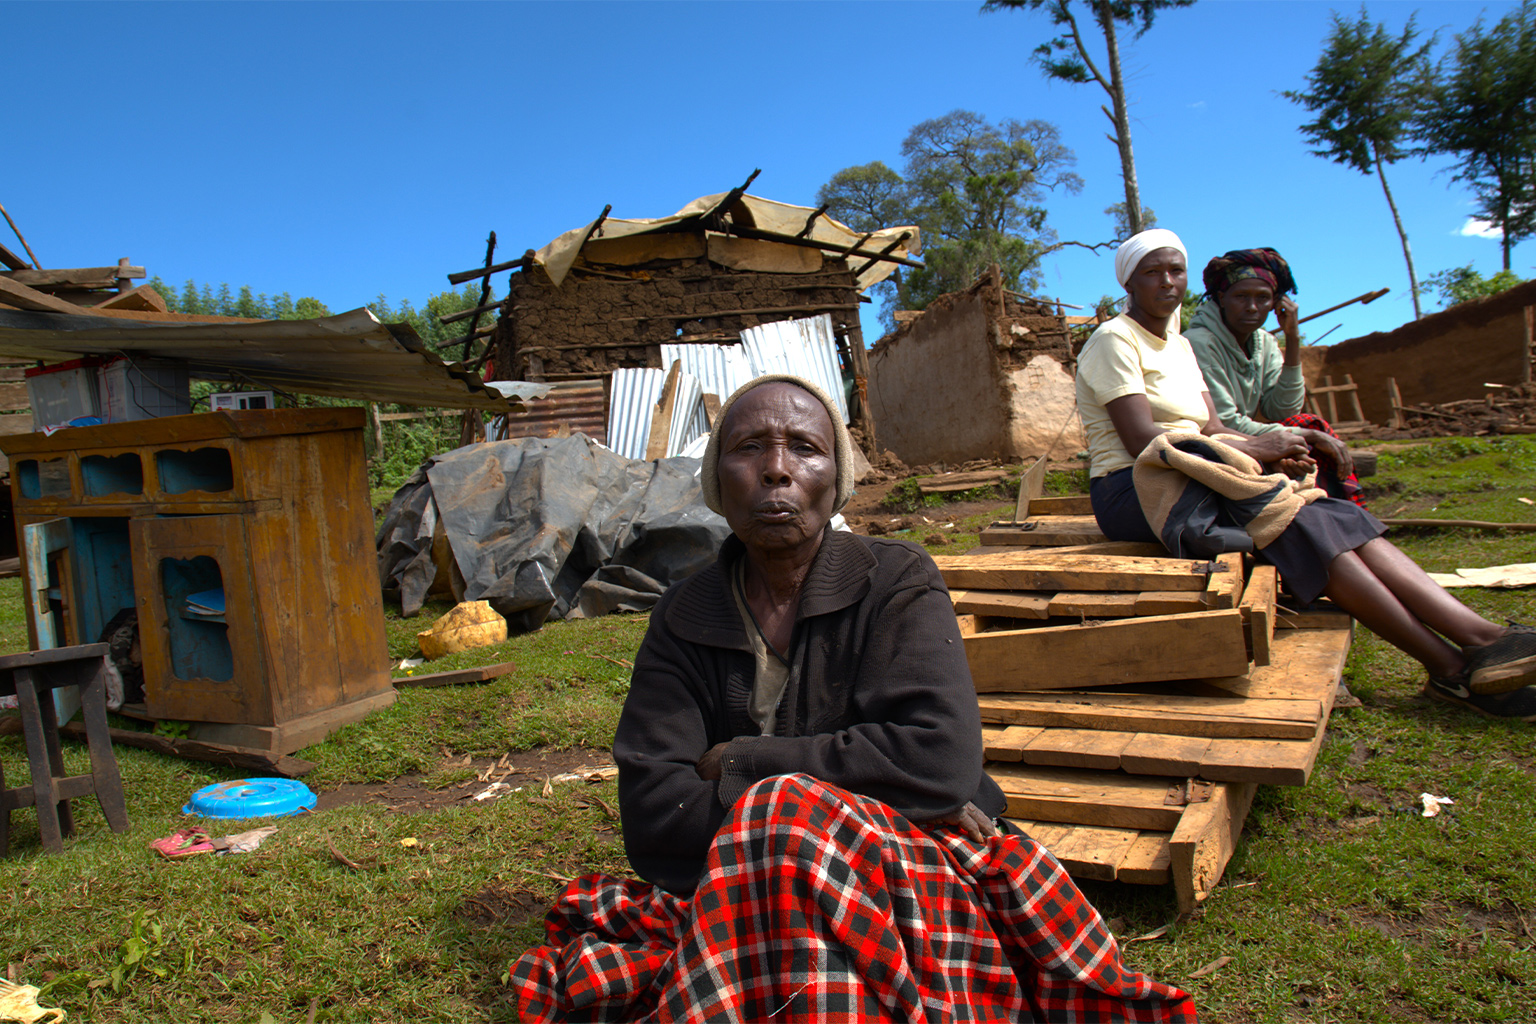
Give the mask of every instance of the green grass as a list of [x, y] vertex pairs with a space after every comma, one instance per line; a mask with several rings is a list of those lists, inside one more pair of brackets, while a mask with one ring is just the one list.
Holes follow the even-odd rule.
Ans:
[[[0, 953], [22, 982], [52, 985], [44, 1001], [89, 1022], [248, 1022], [339, 1021], [506, 1021], [501, 978], [510, 960], [540, 937], [543, 912], [565, 878], [590, 870], [626, 871], [618, 828], [603, 806], [617, 807], [615, 784], [561, 786], [428, 814], [399, 814], [368, 804], [277, 822], [281, 830], [251, 855], [166, 861], [148, 852], [146, 842], [180, 827], [180, 807], [195, 789], [238, 773], [119, 747], [133, 828], [114, 836], [91, 799], [77, 803], [78, 832], [61, 856], [42, 855], [31, 810], [13, 812], [12, 855], [0, 863]], [[1204, 1022], [1528, 1021], [1536, 998], [1536, 728], [1479, 719], [1420, 697], [1422, 670], [1361, 628], [1345, 671], [1364, 707], [1336, 712], [1310, 784], [1300, 788], [1262, 787], [1224, 881], [1193, 917], [1176, 922], [1164, 938], [1125, 946], [1131, 964], [1194, 992]], [[318, 766], [305, 780], [319, 790], [420, 772], [433, 787], [464, 777], [449, 761], [550, 745], [607, 747], [645, 615], [565, 623], [424, 666], [418, 672], [511, 660], [519, 671], [485, 686], [403, 690], [397, 704], [300, 753]], [[1492, 502], [1530, 493], [1534, 475], [1522, 469], [1536, 442], [1497, 439], [1460, 448], [1443, 443], [1383, 468], [1379, 481], [1402, 492], [1431, 485]], [[1531, 560], [1530, 535], [1415, 531], [1398, 538], [1405, 550], [1433, 570]], [[1085, 882], [1083, 887], [1122, 938], [1140, 935], [1177, 918], [1172, 889]], [[1486, 615], [1536, 621], [1533, 592], [1463, 589], [1457, 593]], [[0, 580], [0, 651], [26, 649], [19, 583]], [[448, 607], [439, 603], [412, 620], [388, 616], [389, 650], [395, 661], [414, 652], [414, 635]], [[1010, 502], [961, 522], [936, 553], [964, 551], [984, 524], [1012, 512]], [[0, 737], [0, 753], [13, 785], [27, 777], [21, 740]], [[1420, 792], [1451, 796], [1458, 802], [1434, 819], [1418, 815]], [[64, 742], [68, 770], [86, 770], [85, 746]], [[1189, 974], [1225, 955], [1232, 961], [1200, 980]], [[330, 846], [363, 868], [340, 864]]]

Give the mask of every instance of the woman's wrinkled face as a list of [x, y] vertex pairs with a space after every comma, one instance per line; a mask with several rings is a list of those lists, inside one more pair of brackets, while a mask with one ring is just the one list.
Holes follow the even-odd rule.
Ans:
[[1218, 299], [1224, 322], [1238, 340], [1244, 340], [1263, 326], [1275, 304], [1275, 292], [1269, 284], [1259, 278], [1245, 278], [1231, 285]]
[[1166, 318], [1181, 307], [1188, 281], [1187, 261], [1182, 253], [1170, 246], [1149, 252], [1138, 264], [1125, 286], [1134, 307], [1154, 318]]
[[812, 395], [788, 383], [776, 382], [757, 387], [740, 398], [729, 411], [721, 438], [718, 468], [721, 501], [726, 521], [748, 549], [763, 553], [816, 544], [832, 515], [837, 477], [834, 428], [825, 407]]

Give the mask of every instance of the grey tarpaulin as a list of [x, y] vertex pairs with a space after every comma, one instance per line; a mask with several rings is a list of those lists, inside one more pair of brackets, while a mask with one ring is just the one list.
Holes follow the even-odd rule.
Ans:
[[580, 434], [565, 438], [526, 438], [472, 445], [432, 458], [397, 491], [377, 536], [381, 582], [388, 593], [398, 591], [404, 615], [418, 612], [437, 573], [431, 545], [439, 523], [463, 583], [463, 600], [488, 600], [516, 632], [536, 629], [547, 618], [585, 617], [651, 608], [667, 587], [712, 563], [729, 530], [724, 520], [704, 507], [697, 477], [699, 460], [678, 457], [653, 461], [626, 460]]

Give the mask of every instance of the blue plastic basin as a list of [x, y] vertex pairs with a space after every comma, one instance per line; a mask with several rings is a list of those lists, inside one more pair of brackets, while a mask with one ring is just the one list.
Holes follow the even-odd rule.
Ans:
[[196, 792], [182, 809], [184, 814], [195, 814], [210, 818], [233, 819], [294, 815], [313, 808], [318, 800], [315, 795], [302, 781], [286, 779], [241, 779], [210, 785]]

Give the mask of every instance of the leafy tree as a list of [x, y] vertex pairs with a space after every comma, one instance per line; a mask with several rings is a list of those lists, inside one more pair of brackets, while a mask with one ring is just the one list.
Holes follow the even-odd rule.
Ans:
[[1083, 6], [1104, 37], [1106, 49], [1102, 60], [1096, 61], [1080, 29], [1072, 0], [986, 0], [981, 9], [985, 12], [1013, 9], [1045, 10], [1055, 25], [1065, 29], [1062, 34], [1036, 48], [1033, 56], [1047, 78], [1075, 84], [1097, 83], [1110, 98], [1113, 111], [1100, 107], [1115, 126], [1109, 138], [1119, 149], [1125, 194], [1127, 237], [1149, 227], [1141, 200], [1133, 152], [1127, 96], [1120, 61], [1118, 25], [1132, 29], [1132, 39], [1140, 38], [1152, 25], [1159, 11], [1190, 6], [1195, 0], [1083, 0]]
[[883, 318], [889, 327], [894, 308], [921, 309], [940, 294], [965, 288], [994, 263], [1000, 266], [1005, 288], [1021, 291], [1038, 283], [1038, 259], [1051, 249], [1055, 235], [1046, 225], [1045, 194], [1051, 190], [1080, 191], [1082, 181], [1068, 169], [1076, 159], [1060, 141], [1058, 128], [1044, 121], [991, 123], [971, 111], [958, 110], [913, 126], [902, 146], [907, 171], [903, 177], [879, 162], [840, 170], [818, 193], [818, 201], [828, 204], [832, 215], [861, 231], [916, 223], [922, 232], [924, 267], [896, 275], [877, 288], [884, 300]]
[[1457, 36], [1447, 75], [1433, 86], [1432, 101], [1425, 106], [1418, 129], [1428, 153], [1454, 155], [1458, 161], [1453, 179], [1468, 183], [1480, 206], [1475, 216], [1499, 226], [1502, 234], [1503, 270], [1510, 271], [1512, 246], [1536, 233], [1536, 5], [1527, 0], [1486, 31], [1480, 19], [1472, 28]]
[[1525, 281], [1506, 268], [1487, 278], [1472, 268], [1470, 263], [1464, 266], [1438, 272], [1427, 277], [1425, 283], [1426, 290], [1433, 289], [1439, 292], [1443, 301], [1443, 308], [1499, 294]]
[[834, 217], [859, 232], [869, 232], [900, 224], [908, 214], [908, 199], [906, 183], [899, 174], [879, 160], [867, 164], [843, 169], [818, 189], [816, 199], [817, 205], [826, 205]]
[[1399, 36], [1390, 35], [1382, 25], [1373, 24], [1363, 10], [1354, 21], [1346, 21], [1336, 13], [1321, 56], [1306, 80], [1307, 90], [1282, 93], [1317, 116], [1300, 129], [1315, 148], [1311, 151], [1364, 174], [1376, 173], [1389, 206], [1405, 256], [1416, 318], [1422, 315], [1417, 280], [1408, 237], [1387, 182], [1385, 166], [1408, 155], [1414, 120], [1426, 95], [1427, 53], [1434, 39], [1415, 49], [1416, 29], [1412, 15]]

